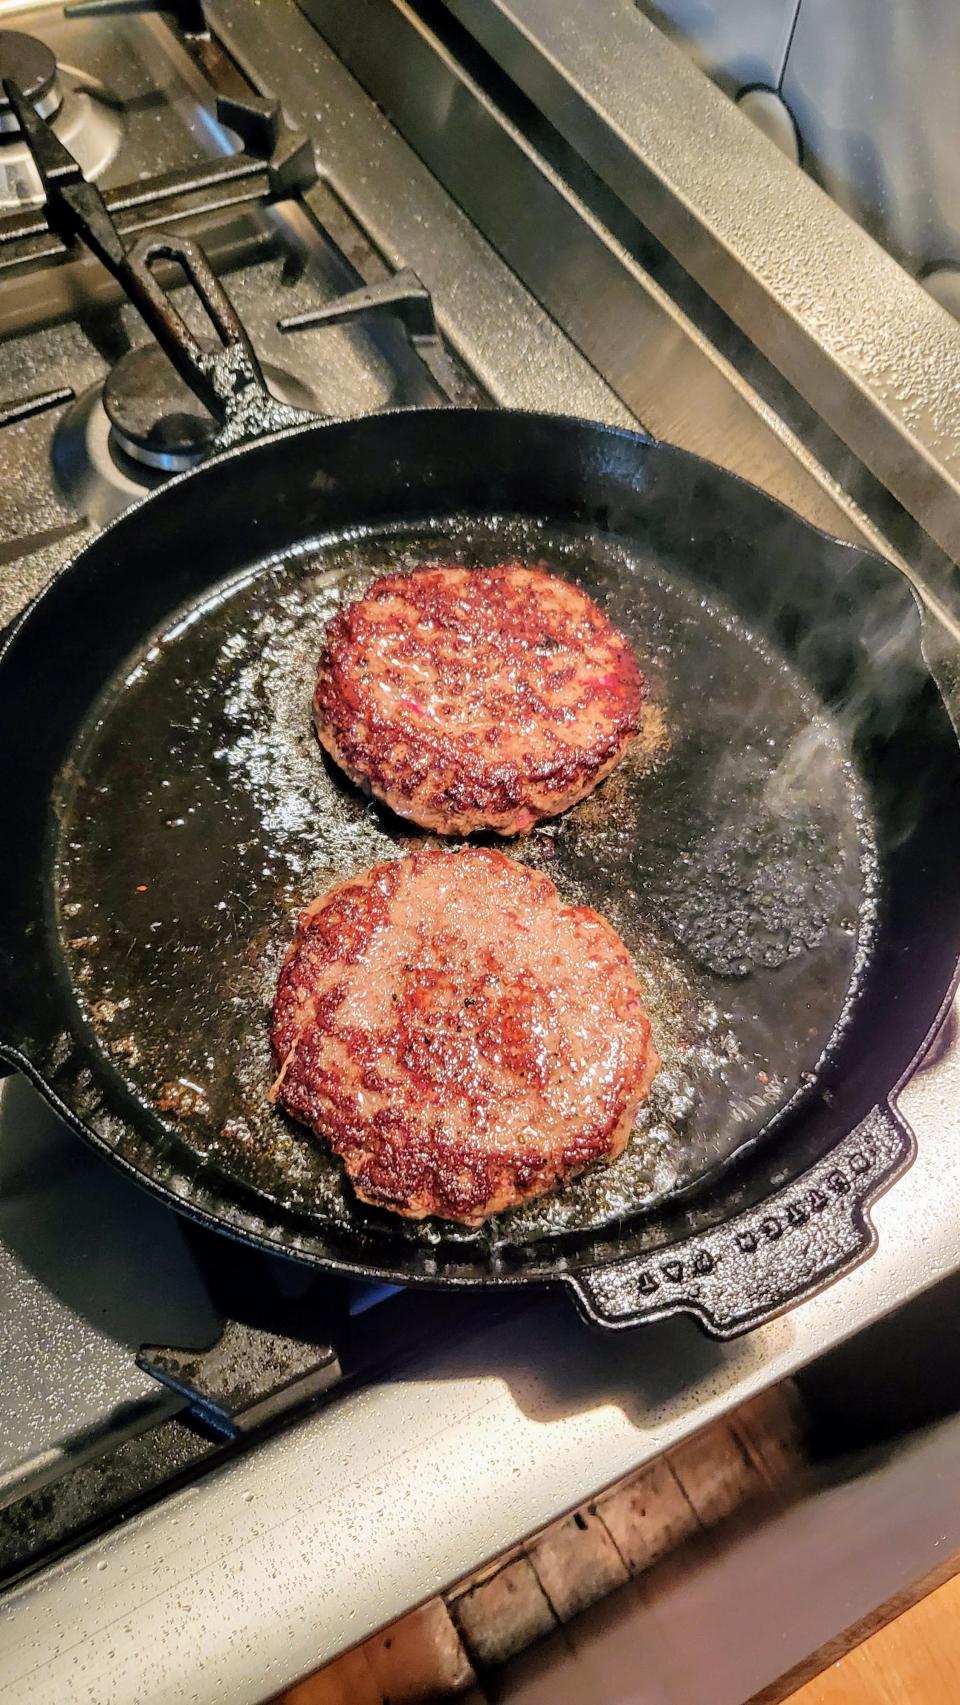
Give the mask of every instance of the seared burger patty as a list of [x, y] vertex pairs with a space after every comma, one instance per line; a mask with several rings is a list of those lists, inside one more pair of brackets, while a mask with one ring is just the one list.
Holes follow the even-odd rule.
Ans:
[[340, 610], [330, 623], [316, 681], [314, 713], [319, 740], [343, 769], [401, 815], [440, 833], [462, 835], [484, 828], [515, 834], [579, 801], [615, 766], [639, 728], [644, 682], [630, 646], [590, 598], [569, 582], [539, 570], [504, 566], [490, 569], [428, 568], [378, 579], [363, 597]]
[[612, 1161], [622, 1150], [658, 1065], [638, 982], [625, 948], [613, 929], [590, 908], [564, 905], [550, 879], [492, 850], [471, 847], [457, 851], [427, 850], [376, 867], [331, 889], [302, 912], [279, 981], [270, 1031], [279, 1073], [271, 1096], [316, 1131], [341, 1158], [360, 1198], [414, 1219], [433, 1214], [470, 1224], [547, 1190], [596, 1161]]

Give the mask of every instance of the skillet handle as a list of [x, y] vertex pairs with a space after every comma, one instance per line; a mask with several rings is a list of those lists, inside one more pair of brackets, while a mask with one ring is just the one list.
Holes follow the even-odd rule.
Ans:
[[874, 1108], [832, 1152], [786, 1188], [728, 1222], [649, 1254], [588, 1268], [566, 1276], [587, 1319], [609, 1328], [625, 1328], [679, 1313], [691, 1313], [712, 1337], [728, 1339], [770, 1320], [789, 1307], [809, 1297], [859, 1263], [876, 1248], [876, 1234], [868, 1216], [869, 1205], [915, 1158], [914, 1134], [888, 1106]]
[[[165, 233], [149, 233], [121, 252], [112, 268], [177, 371], [222, 426], [218, 444], [223, 447], [313, 419], [306, 411], [295, 409], [274, 399], [268, 390], [255, 351], [227, 293], [200, 247], [188, 239]], [[217, 335], [218, 347], [211, 350], [198, 340], [151, 269], [157, 259], [175, 260], [183, 269]]]
[[[148, 233], [127, 250], [120, 242], [113, 269], [182, 378], [221, 422], [225, 420], [234, 394], [248, 386], [265, 392], [266, 386], [254, 349], [230, 300], [201, 249], [190, 240], [164, 233]], [[159, 259], [178, 261], [202, 304], [220, 342], [220, 351], [208, 351], [198, 340], [153, 272], [153, 263]]]

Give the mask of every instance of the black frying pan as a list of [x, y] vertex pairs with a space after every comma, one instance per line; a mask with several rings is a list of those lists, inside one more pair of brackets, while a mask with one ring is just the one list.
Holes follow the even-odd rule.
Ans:
[[[616, 1325], [687, 1308], [719, 1334], [743, 1329], [805, 1295], [871, 1248], [865, 1205], [911, 1158], [911, 1140], [890, 1099], [931, 1035], [954, 985], [960, 932], [955, 846], [960, 825], [960, 749], [921, 650], [918, 608], [901, 576], [874, 557], [817, 533], [763, 494], [701, 460], [640, 436], [572, 420], [499, 412], [436, 410], [293, 428], [226, 453], [130, 510], [66, 567], [17, 623], [0, 654], [0, 782], [7, 818], [1, 848], [0, 1053], [29, 1074], [73, 1127], [178, 1208], [251, 1241], [320, 1265], [407, 1282], [467, 1284], [565, 1280], [593, 1319]], [[564, 894], [593, 903], [620, 928], [641, 970], [665, 1068], [624, 1160], [477, 1231], [401, 1221], [358, 1204], [322, 1144], [269, 1107], [266, 1021], [276, 970], [300, 904], [339, 876], [416, 845], [423, 835], [364, 799], [324, 761], [308, 724], [318, 635], [334, 606], [385, 564], [427, 559], [473, 563], [543, 559], [590, 590], [631, 637], [652, 684], [649, 725], [619, 772], [562, 820], [512, 844], [514, 855], [547, 868]]]
[[[891, 1108], [897, 1087], [927, 1045], [955, 985], [960, 945], [960, 747], [923, 655], [918, 607], [905, 581], [881, 560], [821, 535], [761, 493], [706, 462], [638, 435], [540, 415], [438, 409], [320, 425], [267, 397], [252, 348], [200, 251], [156, 234], [127, 250], [97, 193], [16, 90], [7, 88], [48, 190], [48, 214], [68, 240], [80, 233], [127, 289], [177, 368], [223, 423], [218, 456], [123, 514], [58, 575], [10, 631], [0, 652], [0, 884], [0, 1057], [28, 1074], [75, 1129], [177, 1208], [242, 1238], [322, 1266], [401, 1281], [459, 1285], [564, 1280], [592, 1319], [612, 1326], [688, 1309], [719, 1335], [740, 1331], [799, 1299], [870, 1251], [866, 1205], [910, 1160], [913, 1140]], [[477, 1230], [400, 1220], [358, 1204], [325, 1146], [268, 1105], [267, 1014], [298, 907], [333, 881], [422, 842], [423, 834], [366, 801], [322, 758], [308, 722], [314, 668], [325, 619], [385, 564], [437, 560], [473, 564], [541, 559], [586, 587], [630, 636], [652, 687], [647, 725], [625, 761], [591, 798], [513, 847], [616, 923], [640, 969], [664, 1067], [623, 1158]], [[224, 346], [211, 355], [186, 328], [150, 270], [157, 255], [181, 261]]]

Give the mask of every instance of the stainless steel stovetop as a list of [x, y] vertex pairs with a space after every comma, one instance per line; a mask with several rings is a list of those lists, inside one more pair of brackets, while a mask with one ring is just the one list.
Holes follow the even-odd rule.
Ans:
[[[949, 686], [956, 678], [959, 435], [941, 373], [960, 369], [960, 330], [637, 15], [590, 24], [587, 0], [567, 6], [561, 40], [546, 0], [459, 3], [215, 0], [174, 9], [0, 3], [0, 24], [48, 47], [16, 70], [128, 231], [171, 226], [200, 238], [245, 320], [277, 395], [332, 416], [440, 402], [445, 389], [480, 406], [521, 405], [646, 426], [759, 482], [823, 527], [892, 553], [928, 600], [928, 645]], [[682, 1321], [619, 1340], [590, 1333], [560, 1300], [428, 1298], [327, 1281], [189, 1229], [77, 1143], [17, 1077], [0, 1085], [0, 1563], [7, 1584], [0, 1684], [16, 1700], [260, 1699], [960, 1265], [951, 1194], [959, 1184], [960, 1048], [952, 1034], [901, 1099], [921, 1142], [918, 1164], [877, 1209], [880, 1254], [818, 1299], [739, 1344], [715, 1346]], [[167, 432], [184, 399], [157, 404], [145, 328], [97, 263], [49, 236], [30, 159], [0, 112], [0, 622], [7, 621], [91, 533], [205, 441], [198, 410]], [[276, 325], [408, 270], [429, 289], [443, 342], [414, 342], [390, 313], [281, 335]], [[226, 1323], [217, 1353], [194, 1364], [155, 1351], [150, 1372], [136, 1364], [141, 1345], [203, 1350]], [[743, 183], [760, 184], [771, 242], [735, 212]], [[711, 135], [714, 172], [693, 170], [691, 137]], [[643, 128], [644, 79], [655, 80], [659, 129]], [[877, 360], [878, 325], [898, 328]]]

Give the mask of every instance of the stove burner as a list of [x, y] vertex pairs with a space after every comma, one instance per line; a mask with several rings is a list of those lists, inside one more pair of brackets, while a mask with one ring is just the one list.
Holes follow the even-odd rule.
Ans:
[[2, 89], [2, 79], [12, 79], [42, 117], [46, 118], [57, 112], [61, 104], [62, 96], [57, 76], [57, 64], [54, 54], [46, 44], [28, 34], [11, 30], [0, 30], [0, 135], [19, 134], [19, 124]]
[[[51, 453], [58, 486], [93, 524], [103, 526], [171, 474], [194, 465], [208, 454], [217, 429], [214, 419], [181, 380], [157, 345], [147, 344], [126, 352], [101, 385], [88, 390], [64, 411], [56, 427]], [[261, 361], [262, 372], [273, 395], [292, 406], [317, 411], [317, 398], [305, 383], [286, 370]]]
[[[210, 452], [219, 425], [182, 379], [158, 345], [149, 344], [131, 349], [116, 363], [104, 383], [102, 404], [110, 424], [110, 447], [144, 468], [166, 474], [181, 471], [198, 463]], [[264, 376], [277, 399], [298, 407], [315, 408], [315, 400], [298, 380], [282, 370], [263, 365]], [[204, 345], [212, 354], [219, 346], [207, 341]]]
[[104, 384], [103, 405], [111, 425], [112, 443], [125, 455], [149, 468], [165, 472], [180, 471], [195, 464], [210, 450], [218, 424], [190, 390], [157, 344], [149, 344], [129, 350], [113, 367]]
[[[17, 83], [42, 117], [48, 118], [58, 139], [68, 148], [90, 181], [101, 177], [117, 156], [123, 137], [122, 113], [92, 89], [82, 86], [80, 74], [67, 67], [58, 68], [54, 54], [45, 43], [24, 33], [0, 29], [0, 79], [9, 78]], [[0, 84], [0, 213], [41, 206], [45, 200], [44, 189], [25, 138]]]

